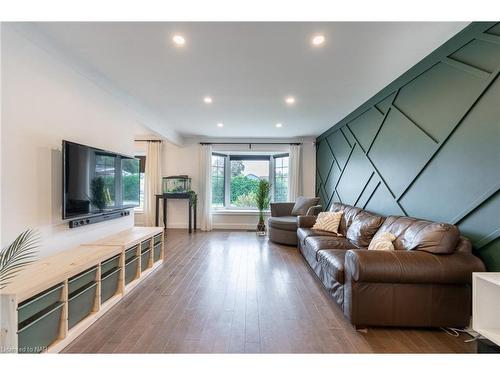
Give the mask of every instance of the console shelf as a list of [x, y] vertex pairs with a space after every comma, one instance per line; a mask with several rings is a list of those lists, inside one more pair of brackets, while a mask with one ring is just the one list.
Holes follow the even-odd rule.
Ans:
[[[59, 352], [162, 264], [164, 257], [163, 227], [135, 227], [108, 237], [39, 260], [27, 267], [6, 287], [0, 292], [0, 353], [25, 352]], [[126, 255], [135, 259], [131, 273], [133, 277], [129, 283], [125, 285]], [[141, 259], [145, 260], [148, 264], [141, 264]]]

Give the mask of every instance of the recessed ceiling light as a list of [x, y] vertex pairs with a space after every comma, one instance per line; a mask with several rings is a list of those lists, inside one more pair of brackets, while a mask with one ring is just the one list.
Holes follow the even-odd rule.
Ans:
[[172, 39], [175, 44], [181, 46], [185, 45], [186, 41], [184, 37], [180, 35], [176, 34], [177, 35], [174, 35]]
[[315, 35], [312, 39], [312, 44], [315, 46], [320, 46], [324, 44], [325, 40], [325, 39], [324, 35]]
[[295, 98], [293, 96], [289, 96], [285, 98], [285, 102], [289, 105], [293, 105], [295, 102]]
[[277, 123], [276, 126], [277, 128], [281, 128], [283, 126], [282, 123]]
[[207, 96], [203, 98], [203, 101], [208, 104], [212, 103], [213, 100], [212, 99], [210, 96]]
[[223, 123], [219, 123], [218, 122], [217, 127], [221, 128], [225, 126], [224, 125]]

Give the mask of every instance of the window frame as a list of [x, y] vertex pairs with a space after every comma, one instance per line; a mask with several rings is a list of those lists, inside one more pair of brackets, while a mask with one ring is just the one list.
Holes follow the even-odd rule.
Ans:
[[143, 182], [143, 178], [145, 178], [145, 174], [146, 156], [142, 154], [138, 155], [137, 153], [134, 157], [134, 158], [139, 159], [139, 206], [134, 207], [134, 212], [137, 213], [143, 213], [144, 211], [144, 194], [145, 196], [144, 187], [145, 187], [143, 184], [142, 198], [143, 196], [142, 205], [141, 207], [141, 179]]
[[[265, 160], [269, 161], [268, 179], [271, 183], [271, 202], [275, 201], [274, 181], [275, 177], [275, 159], [281, 157], [290, 157], [288, 152], [265, 153], [247, 154], [240, 154], [237, 152], [230, 152], [226, 153], [214, 151], [212, 152], [212, 156], [224, 157], [224, 205], [221, 207], [215, 207], [211, 201], [211, 210], [215, 212], [226, 211], [253, 211], [258, 212], [257, 208], [248, 207], [247, 208], [232, 206], [230, 201], [231, 199], [231, 160]], [[210, 181], [210, 186], [212, 189], [212, 181]]]
[[[276, 202], [276, 159], [281, 158], [289, 157], [289, 153], [282, 153], [273, 155], [272, 156], [273, 161], [272, 166], [272, 170], [271, 174], [272, 178], [271, 190], [272, 202]], [[290, 201], [289, 200], [289, 191], [288, 187], [289, 183], [289, 163], [287, 169], [288, 170], [287, 177], [287, 197], [285, 201], [286, 202]], [[283, 169], [283, 167], [280, 168]]]

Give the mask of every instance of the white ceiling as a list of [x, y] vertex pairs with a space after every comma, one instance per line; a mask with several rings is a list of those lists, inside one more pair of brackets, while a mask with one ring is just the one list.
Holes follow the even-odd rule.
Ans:
[[[319, 135], [466, 26], [463, 22], [381, 23], [357, 22], [304, 23], [300, 22], [250, 23], [143, 23], [135, 22], [113, 23], [58, 23], [37, 23], [36, 27], [61, 48], [91, 67], [120, 90], [130, 96], [161, 119], [166, 133], [176, 131], [182, 136], [223, 137], [299, 137]], [[315, 32], [325, 34], [326, 44], [320, 48], [311, 47], [310, 39]], [[186, 45], [181, 48], [172, 43], [171, 38], [176, 32], [186, 37]], [[296, 104], [290, 108], [283, 102], [286, 95], [296, 96]], [[213, 97], [213, 104], [207, 105], [202, 100], [205, 95]], [[216, 126], [217, 122], [225, 123], [223, 129]], [[284, 126], [279, 129], [274, 126], [278, 121]]]

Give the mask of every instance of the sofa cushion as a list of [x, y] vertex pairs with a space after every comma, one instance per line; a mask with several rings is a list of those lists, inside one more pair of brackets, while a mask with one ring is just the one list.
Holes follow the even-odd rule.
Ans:
[[334, 233], [311, 229], [313, 228], [299, 228], [297, 231], [297, 235], [300, 243], [304, 246], [306, 238], [310, 237], [311, 236], [327, 236], [334, 237], [338, 236]]
[[344, 284], [344, 265], [346, 250], [322, 250], [317, 253], [318, 262], [321, 264], [325, 271], [329, 273], [335, 280], [341, 284]]
[[330, 211], [336, 212], [340, 211], [344, 212], [341, 219], [338, 232], [344, 236], [346, 236], [348, 229], [352, 223], [353, 220], [358, 213], [363, 211], [362, 209], [352, 206], [336, 202], [331, 205]]
[[314, 251], [318, 251], [328, 249], [342, 249], [346, 250], [351, 249], [357, 249], [358, 247], [350, 242], [349, 240], [344, 237], [336, 236], [338, 237], [330, 236], [311, 236], [306, 238], [305, 242], [305, 246], [309, 247]]
[[293, 216], [280, 216], [278, 217], [269, 217], [268, 222], [269, 227], [273, 227], [273, 228], [291, 231], [296, 231], [297, 229], [297, 217]]
[[359, 211], [353, 218], [351, 223], [347, 230], [346, 236], [350, 241], [358, 246], [363, 248], [368, 247], [369, 243], [385, 220], [383, 216], [376, 215], [367, 211]]
[[316, 206], [318, 203], [320, 198], [319, 197], [311, 198], [301, 196], [296, 199], [296, 200], [294, 205], [292, 209], [291, 215], [297, 216], [302, 215], [306, 215], [310, 207]]
[[378, 231], [380, 233], [389, 232], [397, 236], [393, 243], [395, 250], [411, 250], [424, 251], [436, 254], [449, 254], [454, 252], [458, 243], [460, 235], [458, 228], [454, 225], [450, 224], [433, 222], [404, 216], [390, 216], [385, 221]]

